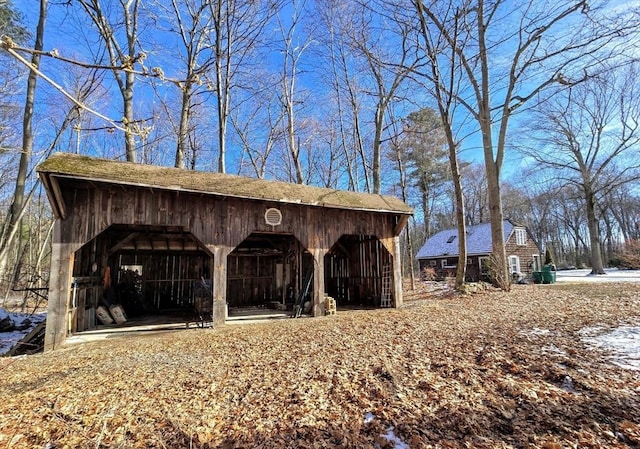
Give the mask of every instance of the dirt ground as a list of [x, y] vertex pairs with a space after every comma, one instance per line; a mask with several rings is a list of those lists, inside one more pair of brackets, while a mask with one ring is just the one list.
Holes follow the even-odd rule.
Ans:
[[517, 285], [508, 293], [491, 290], [463, 297], [424, 282], [416, 292], [406, 292], [406, 304], [400, 309], [345, 311], [324, 318], [283, 320], [213, 329], [188, 329], [102, 340], [34, 356], [0, 359], [0, 447], [21, 448], [234, 448], [350, 448], [354, 447], [407, 448], [623, 448], [640, 446], [640, 372], [615, 366], [606, 352], [587, 346], [580, 336], [586, 326], [640, 325], [640, 283], [560, 283], [549, 285]]

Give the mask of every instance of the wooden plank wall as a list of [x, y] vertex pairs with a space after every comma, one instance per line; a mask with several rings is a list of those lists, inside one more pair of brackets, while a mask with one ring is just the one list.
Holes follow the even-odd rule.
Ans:
[[[327, 283], [327, 293], [336, 299], [338, 303], [376, 306], [380, 305], [383, 266], [392, 262], [391, 256], [384, 245], [374, 236], [360, 235], [339, 239], [339, 245], [341, 250], [326, 257], [327, 269], [326, 273]], [[345, 249], [348, 253], [344, 254]]]
[[518, 256], [520, 260], [520, 271], [525, 275], [532, 275], [533, 271], [533, 255], [539, 255], [541, 260], [542, 265], [544, 262], [544, 254], [541, 253], [534, 240], [527, 233], [527, 238], [526, 245], [516, 245], [515, 232], [505, 244], [505, 249], [507, 256], [507, 262], [509, 256], [512, 255]]
[[[394, 214], [347, 210], [329, 209], [284, 203], [216, 197], [209, 195], [188, 194], [184, 192], [155, 190], [142, 188], [94, 184], [78, 186], [74, 184], [66, 186], [61, 182], [63, 194], [70, 216], [61, 223], [63, 240], [71, 242], [87, 243], [112, 224], [141, 224], [154, 226], [179, 226], [192, 233], [205, 245], [225, 246], [232, 249], [254, 232], [275, 232], [293, 234], [307, 250], [319, 248], [326, 252], [343, 235], [374, 235], [381, 239], [393, 236], [398, 217]], [[264, 213], [268, 207], [275, 207], [281, 210], [283, 216], [282, 225], [270, 226], [264, 221]], [[393, 248], [387, 247], [388, 252], [393, 252]]]
[[273, 301], [277, 301], [281, 299], [281, 295], [276, 291], [275, 268], [276, 263], [282, 263], [282, 258], [278, 257], [261, 255], [242, 255], [230, 254], [228, 260], [228, 264], [227, 301], [231, 307], [238, 307], [257, 306]]

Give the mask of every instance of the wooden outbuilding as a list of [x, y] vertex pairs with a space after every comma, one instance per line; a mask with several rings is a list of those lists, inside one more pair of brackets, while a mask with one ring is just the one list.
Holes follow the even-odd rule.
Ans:
[[249, 306], [288, 308], [308, 290], [309, 315], [324, 316], [325, 295], [334, 298], [339, 308], [350, 304], [398, 306], [402, 304], [402, 287], [399, 236], [412, 212], [411, 208], [396, 197], [344, 191], [222, 174], [122, 162], [69, 154], [55, 154], [36, 168], [46, 189], [55, 218], [45, 344], [45, 350], [52, 350], [63, 344], [67, 336], [94, 327], [98, 307], [121, 304], [128, 314], [180, 313], [193, 310], [195, 305], [208, 304], [214, 326], [223, 324], [232, 309]]

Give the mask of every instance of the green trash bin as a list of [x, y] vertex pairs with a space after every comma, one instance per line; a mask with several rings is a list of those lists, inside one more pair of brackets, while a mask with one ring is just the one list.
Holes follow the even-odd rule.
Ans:
[[555, 267], [552, 265], [544, 265], [542, 268], [542, 273], [541, 271], [542, 279], [542, 283], [545, 284], [552, 284], [556, 282], [556, 274]]
[[542, 272], [540, 271], [534, 271], [533, 274], [533, 280], [535, 284], [539, 284], [542, 283]]

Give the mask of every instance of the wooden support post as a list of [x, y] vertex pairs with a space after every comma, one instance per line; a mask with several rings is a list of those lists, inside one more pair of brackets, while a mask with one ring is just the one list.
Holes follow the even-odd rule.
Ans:
[[324, 257], [326, 253], [325, 249], [313, 249], [314, 276], [313, 287], [313, 317], [325, 316], [324, 287]]
[[213, 253], [213, 264], [214, 264], [212, 285], [213, 297], [213, 326], [224, 325], [227, 317], [227, 300], [226, 296], [227, 284], [227, 262], [228, 256], [233, 249], [225, 246], [209, 246]]
[[57, 349], [64, 343], [67, 333], [69, 306], [72, 282], [72, 276], [75, 247], [76, 245], [61, 242], [61, 223], [59, 219], [54, 223], [54, 234], [52, 244], [51, 269], [49, 282], [48, 303], [44, 350], [47, 351]]
[[403, 301], [402, 270], [400, 244], [400, 236], [393, 237], [393, 246], [394, 250], [392, 254], [393, 269], [394, 295], [394, 307], [397, 308], [403, 305]]

